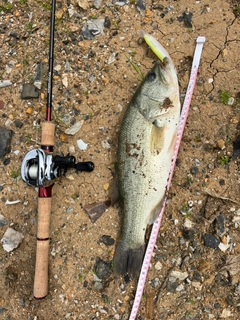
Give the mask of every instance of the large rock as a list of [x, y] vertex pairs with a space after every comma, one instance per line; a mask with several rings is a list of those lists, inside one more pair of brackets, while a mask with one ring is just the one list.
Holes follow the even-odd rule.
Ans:
[[22, 99], [26, 99], [37, 98], [39, 97], [39, 93], [38, 88], [31, 84], [23, 84], [23, 86], [21, 96]]

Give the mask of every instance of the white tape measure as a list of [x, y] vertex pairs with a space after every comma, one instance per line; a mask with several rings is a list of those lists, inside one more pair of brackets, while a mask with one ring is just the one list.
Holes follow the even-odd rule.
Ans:
[[[192, 97], [197, 77], [197, 74], [201, 56], [203, 45], [205, 41], [205, 37], [198, 37], [196, 41], [196, 45], [189, 82], [183, 105], [178, 128], [177, 140], [176, 140], [173, 158], [172, 159], [172, 163], [169, 175], [168, 183], [166, 189], [166, 194], [168, 194], [170, 187], [174, 169], [183, 133], [187, 118]], [[143, 292], [150, 263], [152, 255], [157, 238], [160, 226], [166, 203], [167, 197], [166, 195], [160, 214], [153, 225], [149, 241], [147, 247], [139, 278], [136, 292], [134, 301], [129, 320], [135, 320], [140, 304]]]

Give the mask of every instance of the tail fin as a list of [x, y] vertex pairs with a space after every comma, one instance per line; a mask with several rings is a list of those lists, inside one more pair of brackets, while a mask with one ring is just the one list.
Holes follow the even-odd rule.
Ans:
[[137, 279], [139, 276], [143, 260], [145, 249], [145, 245], [139, 246], [135, 248], [128, 248], [125, 244], [123, 240], [119, 240], [119, 241], [115, 250], [114, 258], [113, 260], [114, 264], [113, 266], [114, 272], [115, 274], [119, 274], [124, 276], [128, 275], [130, 278]]

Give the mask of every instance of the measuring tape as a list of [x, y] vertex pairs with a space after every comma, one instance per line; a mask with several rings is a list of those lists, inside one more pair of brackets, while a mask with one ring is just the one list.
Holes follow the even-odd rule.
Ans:
[[[176, 161], [183, 133], [187, 118], [192, 97], [197, 77], [197, 74], [201, 56], [203, 45], [205, 41], [205, 37], [198, 37], [196, 41], [196, 45], [189, 82], [183, 105], [178, 128], [178, 132], [173, 155], [171, 167], [169, 175], [168, 183], [166, 189], [166, 195], [167, 195], [170, 188], [171, 182]], [[135, 320], [140, 305], [143, 292], [150, 263], [152, 255], [157, 238], [166, 203], [167, 197], [166, 196], [160, 213], [153, 225], [149, 241], [147, 247], [142, 266], [136, 292], [134, 301], [129, 320]]]

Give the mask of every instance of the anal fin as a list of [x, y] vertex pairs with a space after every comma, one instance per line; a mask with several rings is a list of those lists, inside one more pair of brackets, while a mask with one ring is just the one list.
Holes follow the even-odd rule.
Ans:
[[165, 195], [164, 196], [158, 204], [154, 207], [150, 213], [147, 218], [147, 224], [150, 225], [154, 223], [158, 216], [162, 207], [164, 201]]

